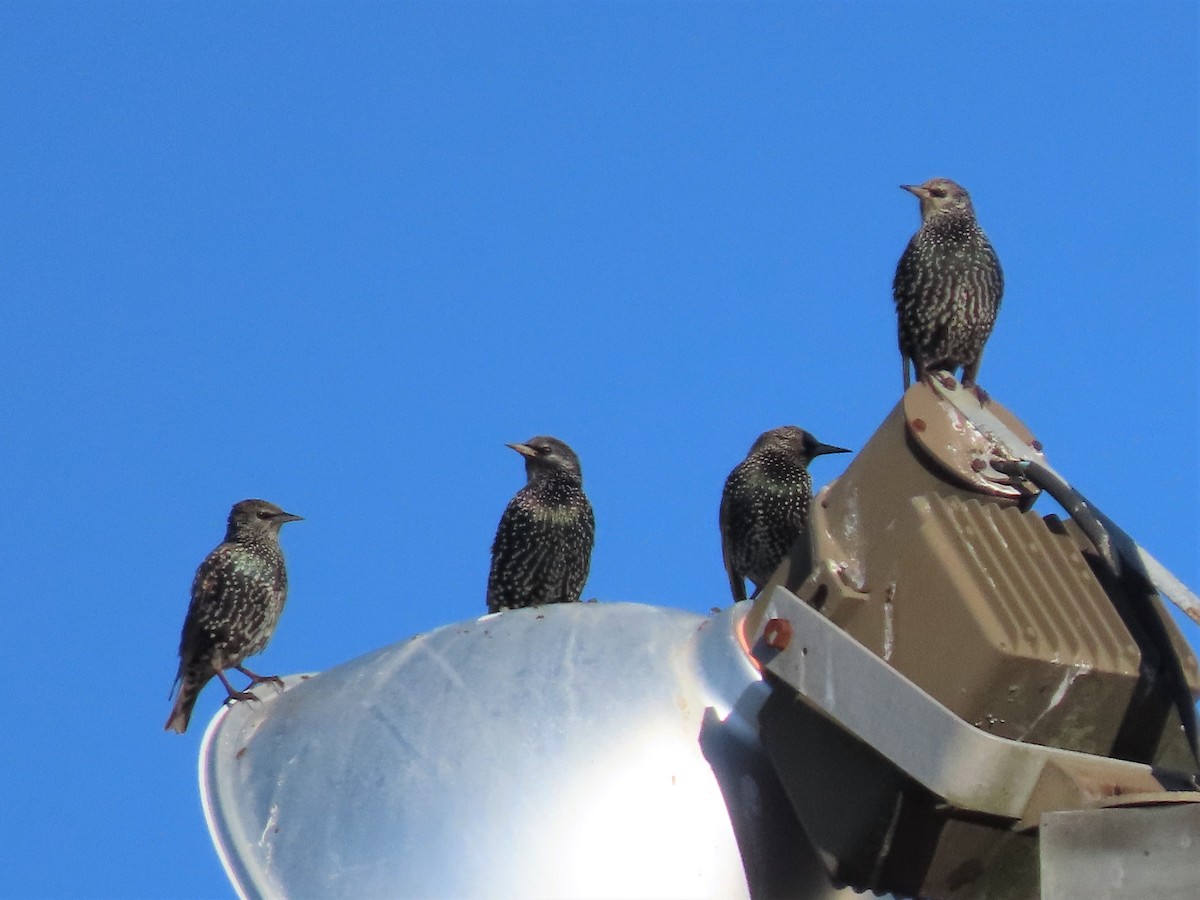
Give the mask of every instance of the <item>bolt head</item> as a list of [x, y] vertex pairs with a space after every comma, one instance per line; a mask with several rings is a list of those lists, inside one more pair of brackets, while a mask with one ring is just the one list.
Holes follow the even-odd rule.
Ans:
[[789, 620], [778, 618], [774, 618], [768, 621], [763, 633], [763, 639], [767, 646], [777, 650], [783, 650], [788, 647], [793, 635], [793, 628]]

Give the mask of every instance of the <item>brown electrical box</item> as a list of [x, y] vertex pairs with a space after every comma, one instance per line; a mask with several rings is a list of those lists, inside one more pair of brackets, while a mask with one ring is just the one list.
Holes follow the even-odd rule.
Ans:
[[[1039, 489], [993, 468], [992, 459], [1045, 461], [1039, 445], [1020, 422], [994, 401], [982, 408], [971, 392], [919, 383], [912, 387], [839, 479], [820, 492], [813, 505], [811, 546], [797, 546], [759, 596], [768, 598], [776, 585], [785, 587], [960, 719], [985, 733], [1013, 741], [1142, 764], [1125, 785], [1050, 764], [1040, 777], [1038, 807], [1098, 803], [1132, 790], [1145, 802], [1194, 789], [1200, 768], [1188, 729], [1195, 726], [1191, 705], [1200, 695], [1200, 666], [1156, 593], [1113, 573], [1105, 555], [1074, 522], [1032, 511]], [[1037, 820], [958, 808], [901, 771], [809, 703], [784, 690], [762, 712], [763, 741], [806, 828], [837, 878], [861, 888], [942, 897], [1037, 897]], [[747, 640], [760, 648], [768, 611], [762, 600], [747, 618]]]

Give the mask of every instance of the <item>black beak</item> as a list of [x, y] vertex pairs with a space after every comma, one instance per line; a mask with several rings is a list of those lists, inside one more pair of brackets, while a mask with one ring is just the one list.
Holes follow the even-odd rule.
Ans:
[[810, 458], [814, 458], [821, 455], [854, 452], [849, 449], [817, 442], [809, 451]]

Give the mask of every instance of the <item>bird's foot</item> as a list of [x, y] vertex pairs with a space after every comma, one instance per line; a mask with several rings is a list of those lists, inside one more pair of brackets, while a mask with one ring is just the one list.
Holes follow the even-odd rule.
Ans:
[[[257, 701], [259, 698], [247, 690], [243, 691], [236, 690], [231, 684], [223, 671], [218, 670], [216, 674], [226, 689], [228, 694], [225, 704], [228, 704], [238, 700], [250, 700]], [[249, 674], [238, 665], [237, 669], [245, 674]]]
[[935, 392], [939, 384], [946, 390], [952, 391], [957, 389], [958, 383], [953, 375], [947, 371], [941, 370], [934, 371], [930, 370], [923, 370], [921, 377]]
[[964, 382], [963, 386], [973, 392], [981, 406], [986, 405], [990, 402], [990, 396], [982, 387], [977, 384]]
[[250, 679], [250, 683], [247, 687], [248, 689], [262, 683], [270, 683], [282, 690], [285, 686], [282, 678], [276, 675], [268, 676], [260, 675], [242, 666], [236, 666], [237, 670]]

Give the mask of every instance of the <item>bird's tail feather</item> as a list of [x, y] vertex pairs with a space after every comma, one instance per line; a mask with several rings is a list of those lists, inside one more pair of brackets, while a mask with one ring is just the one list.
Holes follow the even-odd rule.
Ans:
[[165, 730], [183, 734], [187, 729], [193, 709], [204, 683], [185, 676], [179, 683], [179, 691], [170, 715], [165, 725]]

